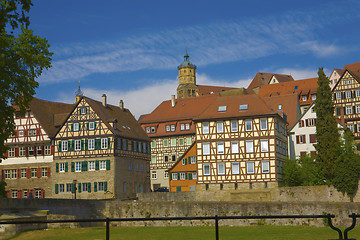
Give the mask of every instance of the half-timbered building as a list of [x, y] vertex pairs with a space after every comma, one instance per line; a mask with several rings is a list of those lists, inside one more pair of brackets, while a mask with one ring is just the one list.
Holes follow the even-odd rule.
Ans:
[[196, 123], [197, 173], [197, 190], [215, 190], [245, 188], [259, 188], [276, 187], [281, 179], [281, 166], [285, 159], [287, 152], [286, 122], [284, 113], [280, 110], [274, 110], [265, 103], [265, 101], [256, 95], [245, 95], [241, 96], [219, 97], [205, 110], [194, 119]]
[[56, 170], [53, 174], [53, 185], [52, 197], [57, 198], [99, 199], [108, 198], [125, 198], [134, 197], [137, 192], [150, 192], [149, 178], [150, 140], [135, 119], [129, 110], [125, 108], [121, 100], [119, 106], [107, 104], [106, 95], [102, 96], [102, 103], [86, 97], [77, 97], [77, 103], [55, 136], [55, 147], [54, 161]]
[[21, 113], [15, 105], [16, 112], [14, 117], [15, 127], [15, 134], [7, 139], [5, 144], [9, 149], [6, 154], [7, 158], [2, 160], [0, 166], [2, 174], [2, 178], [6, 181], [7, 185], [6, 187], [8, 198], [42, 198], [49, 197], [51, 190], [50, 182], [53, 171], [52, 167], [54, 150], [54, 144], [52, 140], [57, 130], [73, 107], [73, 105], [42, 100], [37, 98], [33, 98], [29, 105], [29, 109], [24, 113]]
[[193, 119], [201, 113], [211, 102], [215, 100], [217, 96], [213, 95], [206, 95], [197, 97], [177, 99], [173, 95], [171, 100], [162, 102], [152, 113], [144, 116], [138, 121], [151, 139], [151, 162], [150, 166], [151, 176], [151, 181], [152, 189], [154, 190], [159, 187], [169, 187], [169, 180], [168, 171], [174, 164], [179, 157], [183, 155], [188, 148], [192, 145], [195, 140], [195, 126]]

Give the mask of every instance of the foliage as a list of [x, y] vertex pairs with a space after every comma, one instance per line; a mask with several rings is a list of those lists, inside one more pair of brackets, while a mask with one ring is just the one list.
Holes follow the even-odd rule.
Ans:
[[340, 134], [337, 126], [337, 122], [333, 114], [334, 112], [334, 108], [332, 100], [332, 94], [331, 90], [329, 86], [329, 80], [323, 72], [323, 68], [319, 68], [318, 75], [318, 84], [317, 95], [314, 108], [317, 114], [316, 133], [317, 143], [314, 145], [317, 151], [316, 161], [319, 165], [324, 175], [328, 184], [331, 184], [334, 178], [336, 169], [336, 158], [340, 155], [341, 151]]
[[360, 174], [360, 155], [355, 153], [355, 148], [353, 144], [353, 137], [352, 132], [347, 128], [344, 134], [344, 142], [342, 145], [342, 152], [338, 158], [336, 162], [337, 167], [333, 181], [333, 184], [336, 189], [344, 194], [346, 193], [350, 198], [351, 202], [357, 190], [358, 186], [358, 182]]
[[[33, 31], [27, 28], [29, 24], [29, 19], [26, 15], [29, 11], [32, 5], [31, 0], [0, 0], [0, 93], [0, 159], [3, 158], [6, 151], [4, 144], [5, 140], [13, 133], [14, 123], [13, 117], [15, 112], [14, 105], [18, 106], [21, 111], [24, 112], [32, 98], [38, 85], [35, 79], [40, 76], [44, 68], [46, 69], [50, 67], [52, 53], [48, 50], [50, 46], [45, 38], [41, 38], [33, 34]], [[19, 34], [15, 35], [12, 30], [18, 30]]]
[[7, 184], [6, 183], [4, 180], [0, 180], [0, 198], [6, 198], [7, 196], [5, 188]]
[[324, 177], [320, 168], [315, 162], [314, 157], [309, 155], [305, 155], [296, 160], [286, 159], [285, 163], [283, 167], [283, 178], [285, 186], [307, 186], [320, 185], [324, 184]]

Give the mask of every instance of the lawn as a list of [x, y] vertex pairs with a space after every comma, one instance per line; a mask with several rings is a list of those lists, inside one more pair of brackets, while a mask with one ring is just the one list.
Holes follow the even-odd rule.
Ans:
[[[328, 227], [291, 226], [273, 226], [266, 225], [262, 226], [238, 227], [219, 227], [219, 240], [239, 240], [243, 239], [250, 240], [255, 240], [259, 239], [264, 240], [286, 240], [290, 239], [295, 240], [311, 240], [338, 239], [338, 233]], [[215, 227], [110, 227], [110, 239], [125, 240], [140, 240], [138, 239], [155, 240], [169, 239], [174, 240], [199, 240], [204, 239], [208, 240], [215, 239]], [[42, 230], [24, 232], [11, 239], [20, 240], [44, 239], [51, 240], [69, 240], [73, 239], [80, 240], [100, 240], [105, 239], [105, 228], [93, 227], [95, 228], [69, 228]], [[360, 239], [360, 226], [349, 232], [349, 237], [353, 238]]]

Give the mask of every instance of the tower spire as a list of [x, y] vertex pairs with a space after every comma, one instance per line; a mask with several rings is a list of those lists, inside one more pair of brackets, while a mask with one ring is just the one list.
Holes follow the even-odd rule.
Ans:
[[75, 99], [77, 103], [81, 98], [83, 95], [83, 93], [80, 88], [80, 79], [79, 82], [78, 80], [79, 84], [77, 91], [75, 93]]

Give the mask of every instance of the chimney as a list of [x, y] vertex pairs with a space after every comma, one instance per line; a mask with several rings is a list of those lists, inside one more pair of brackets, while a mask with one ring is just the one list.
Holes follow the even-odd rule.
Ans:
[[107, 99], [106, 94], [103, 94], [102, 97], [102, 104], [105, 108], [107, 105]]
[[124, 105], [123, 100], [120, 100], [119, 105], [120, 109], [123, 110], [124, 110]]
[[171, 104], [173, 108], [176, 104], [175, 99], [175, 95], [171, 95]]

